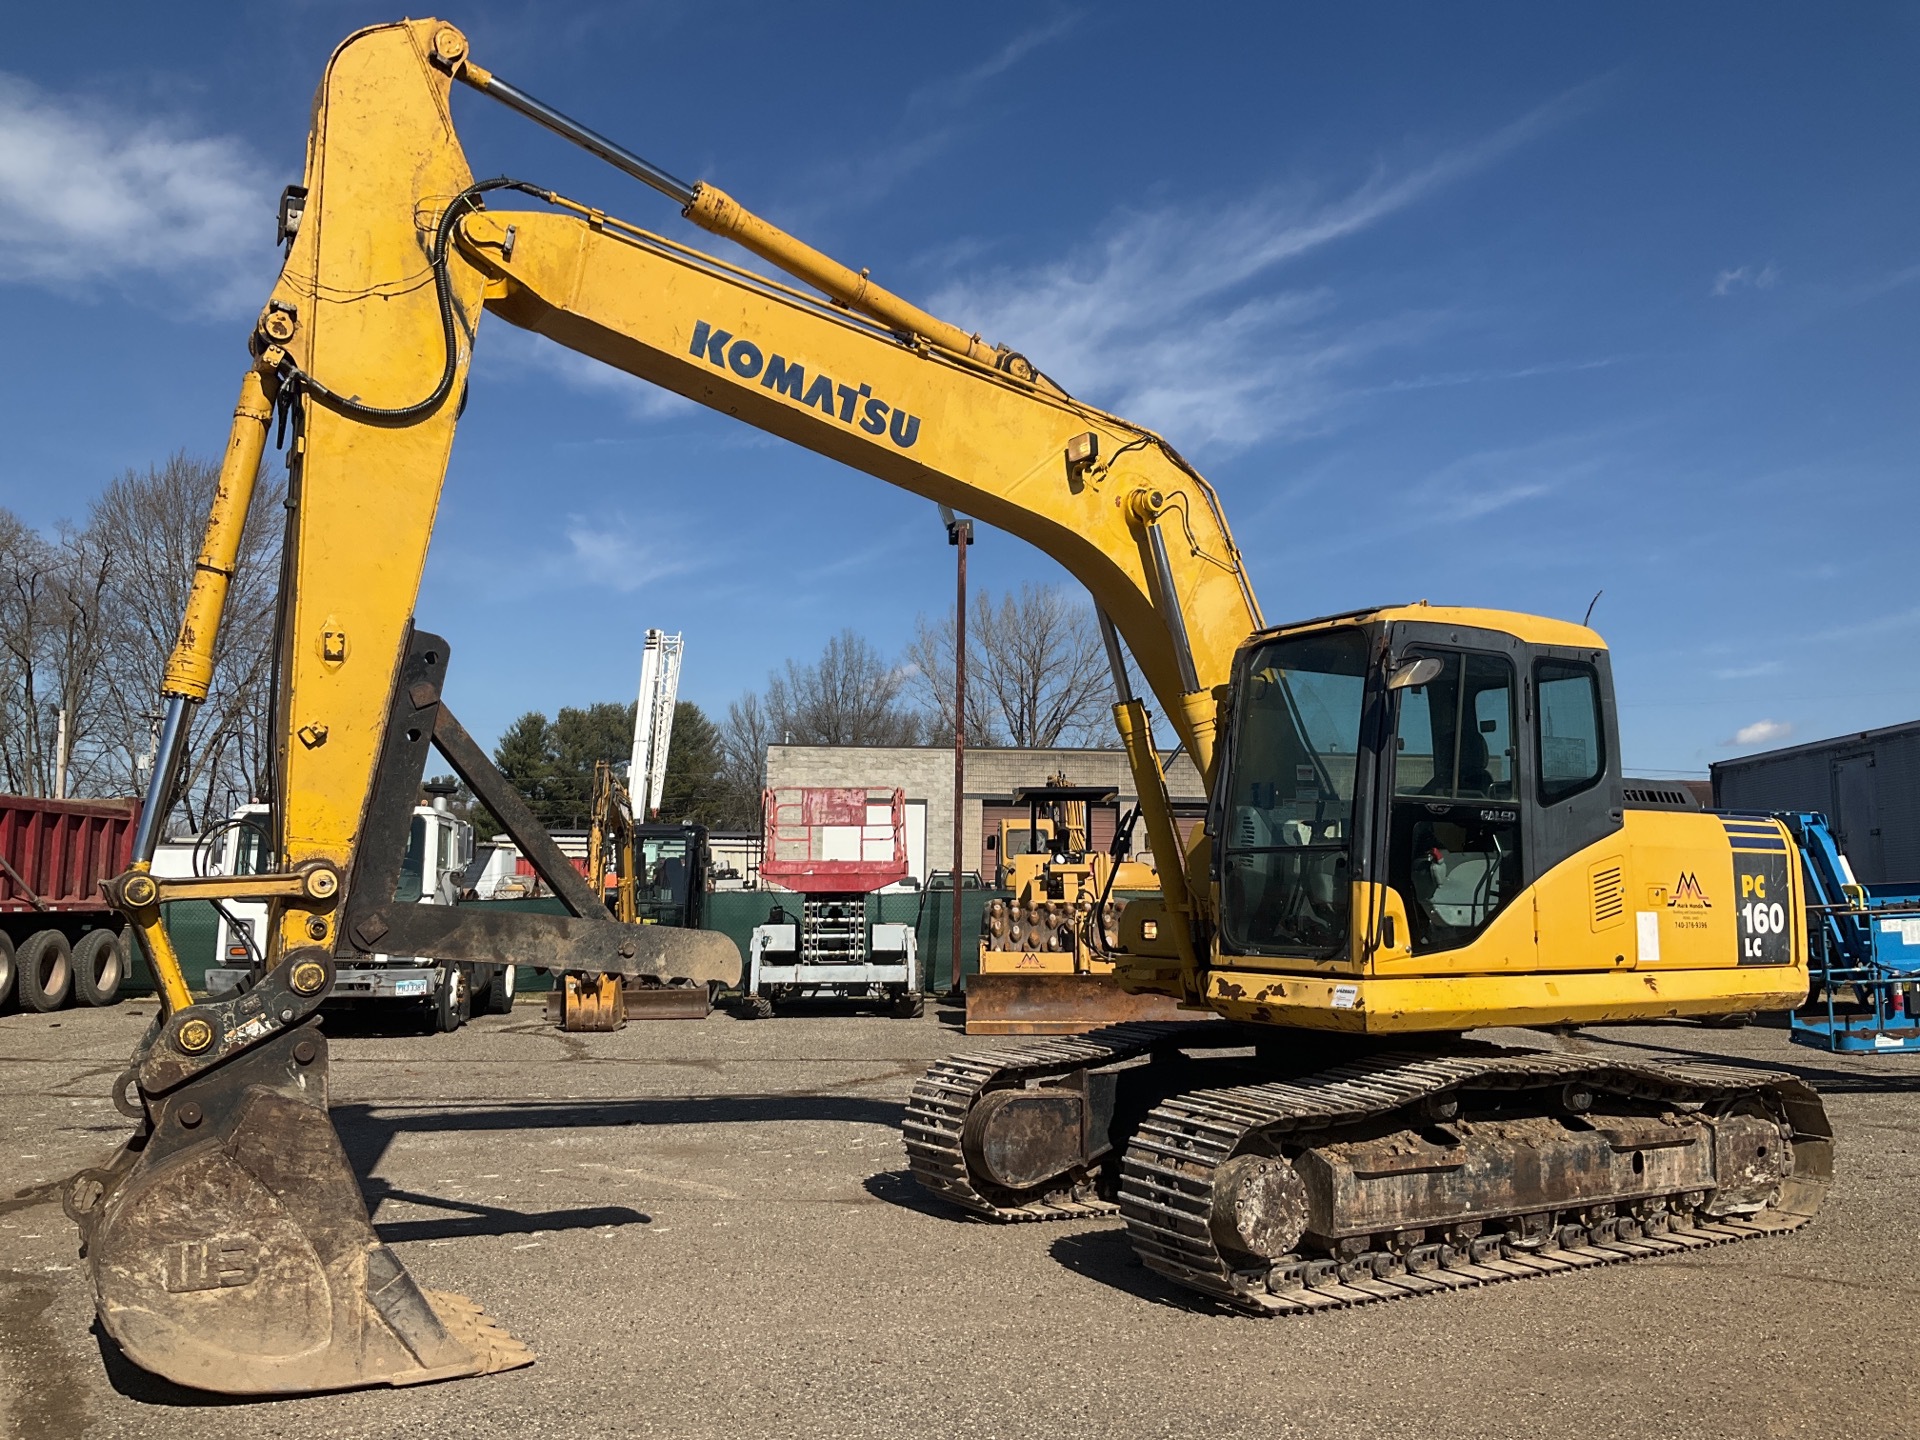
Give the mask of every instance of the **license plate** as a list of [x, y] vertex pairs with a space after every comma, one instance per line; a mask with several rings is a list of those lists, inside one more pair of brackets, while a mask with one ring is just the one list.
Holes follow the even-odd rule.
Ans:
[[430, 983], [424, 979], [403, 979], [395, 981], [395, 994], [400, 996], [421, 995], [428, 993]]

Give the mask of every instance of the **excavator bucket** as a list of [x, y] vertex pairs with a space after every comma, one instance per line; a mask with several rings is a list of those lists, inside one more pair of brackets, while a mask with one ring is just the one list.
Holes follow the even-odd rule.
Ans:
[[328, 1115], [328, 1047], [311, 1019], [160, 1095], [145, 1095], [147, 1124], [106, 1170], [84, 1172], [71, 1182], [66, 1205], [81, 1227], [99, 1316], [107, 1333], [136, 1365], [183, 1386], [229, 1394], [281, 1394], [416, 1383], [517, 1368], [534, 1356], [463, 1296], [422, 1290], [372, 1226], [349, 1158]]
[[549, 996], [548, 1017], [570, 1032], [608, 1032], [620, 1030], [627, 1021], [623, 980], [620, 975], [604, 974], [595, 977], [567, 974], [561, 977], [561, 983]]
[[1189, 1020], [1196, 1018], [1193, 1012], [1180, 1010], [1176, 1001], [1166, 996], [1125, 993], [1111, 975], [1079, 973], [1002, 973], [970, 975], [966, 982], [965, 1033], [991, 1035], [1077, 1035], [1111, 1025], [1140, 1021]]

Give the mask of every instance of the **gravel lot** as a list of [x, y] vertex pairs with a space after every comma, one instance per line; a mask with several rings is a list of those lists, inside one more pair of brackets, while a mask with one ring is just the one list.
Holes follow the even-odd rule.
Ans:
[[117, 1436], [514, 1436], [861, 1437], [1300, 1436], [1647, 1437], [1911, 1434], [1918, 1282], [1904, 1260], [1920, 1222], [1920, 1058], [1835, 1058], [1788, 1045], [1784, 1032], [1668, 1026], [1589, 1032], [1572, 1045], [1718, 1055], [1801, 1071], [1825, 1092], [1840, 1135], [1839, 1177], [1823, 1215], [1796, 1235], [1656, 1262], [1302, 1319], [1246, 1319], [1197, 1305], [1132, 1262], [1118, 1222], [998, 1227], [964, 1221], [922, 1199], [906, 1176], [897, 1128], [903, 1100], [925, 1062], [970, 1043], [948, 1024], [851, 1016], [633, 1024], [617, 1035], [564, 1036], [530, 1007], [439, 1037], [334, 1027], [335, 1117], [387, 1238], [425, 1286], [469, 1293], [540, 1354], [533, 1368], [477, 1380], [285, 1401], [212, 1404], [136, 1372], [98, 1338], [72, 1229], [44, 1185], [101, 1157], [127, 1129], [105, 1095], [153, 1011], [149, 1000], [100, 1011], [0, 1015], [0, 1434], [38, 1440]]

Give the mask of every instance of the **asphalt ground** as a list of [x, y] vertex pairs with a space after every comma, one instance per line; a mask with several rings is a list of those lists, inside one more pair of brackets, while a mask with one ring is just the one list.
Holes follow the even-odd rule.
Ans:
[[98, 1333], [73, 1231], [45, 1184], [100, 1159], [128, 1130], [106, 1095], [154, 1009], [150, 1000], [99, 1011], [0, 1015], [0, 1198], [0, 1278], [0, 1434], [34, 1440], [104, 1437], [432, 1436], [951, 1437], [1313, 1436], [1642, 1437], [1908, 1436], [1919, 1432], [1914, 1346], [1920, 1288], [1911, 1260], [1920, 1219], [1920, 1057], [1837, 1057], [1790, 1046], [1780, 1029], [1717, 1031], [1682, 1025], [1591, 1031], [1569, 1043], [1609, 1054], [1631, 1045], [1668, 1057], [1698, 1052], [1800, 1071], [1825, 1093], [1840, 1138], [1837, 1179], [1822, 1215], [1794, 1235], [1631, 1265], [1302, 1318], [1248, 1319], [1195, 1302], [1134, 1263], [1118, 1221], [1001, 1227], [964, 1220], [921, 1196], [906, 1174], [898, 1130], [903, 1101], [926, 1061], [973, 1045], [946, 1023], [857, 1016], [635, 1023], [614, 1035], [561, 1035], [528, 1006], [445, 1037], [331, 1024], [336, 1121], [373, 1204], [376, 1226], [425, 1287], [468, 1293], [540, 1355], [533, 1367], [471, 1381], [274, 1401], [216, 1402], [135, 1371]]

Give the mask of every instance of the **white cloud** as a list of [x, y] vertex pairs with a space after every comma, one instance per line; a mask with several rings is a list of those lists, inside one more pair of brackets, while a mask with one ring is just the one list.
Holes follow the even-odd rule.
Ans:
[[1395, 502], [1403, 517], [1399, 529], [1421, 531], [1435, 524], [1480, 519], [1519, 504], [1567, 489], [1598, 486], [1614, 461], [1602, 447], [1604, 438], [1590, 433], [1554, 437], [1525, 445], [1489, 448], [1464, 455], [1435, 470], [1401, 492]]
[[698, 569], [697, 552], [665, 535], [648, 538], [637, 535], [626, 519], [573, 514], [566, 517], [563, 533], [566, 544], [565, 554], [553, 558], [548, 567], [554, 580], [595, 590], [631, 594], [654, 582]]
[[1310, 429], [1343, 397], [1336, 377], [1348, 366], [1431, 322], [1414, 316], [1366, 327], [1332, 324], [1334, 296], [1324, 289], [1281, 290], [1259, 284], [1285, 264], [1359, 233], [1497, 161], [1564, 117], [1584, 99], [1584, 86], [1476, 142], [1402, 173], [1384, 168], [1332, 200], [1308, 187], [1274, 188], [1234, 205], [1216, 206], [1194, 201], [1163, 209], [1118, 213], [1100, 237], [1067, 260], [1025, 269], [1004, 268], [953, 282], [934, 296], [930, 309], [997, 343], [1012, 345], [1077, 394], [1177, 437], [1182, 445], [1239, 448], [1267, 437]]
[[1780, 741], [1790, 737], [1794, 729], [1793, 724], [1764, 719], [1740, 728], [1731, 740], [1722, 743], [1729, 746], [1746, 746], [1761, 745]]
[[859, 148], [855, 156], [806, 168], [802, 193], [781, 207], [781, 223], [800, 229], [843, 221], [849, 205], [876, 202], [947, 149], [976, 121], [984, 91], [1029, 55], [1064, 36], [1078, 23], [1078, 15], [1065, 15], [1015, 35], [987, 59], [963, 71], [924, 83], [910, 94], [890, 136]]
[[1068, 14], [1015, 35], [988, 59], [952, 78], [920, 87], [909, 97], [909, 109], [930, 105], [954, 109], [962, 108], [971, 102], [982, 88], [1015, 66], [1030, 53], [1064, 36], [1078, 24], [1078, 14]]
[[1719, 272], [1711, 288], [1712, 296], [1724, 298], [1742, 289], [1769, 290], [1778, 283], [1782, 274], [1778, 266], [1770, 262], [1763, 266], [1744, 265], [1731, 269], [1724, 269]]
[[1784, 668], [1780, 660], [1768, 660], [1747, 665], [1716, 670], [1712, 672], [1713, 678], [1728, 681], [1762, 677], [1778, 673]]
[[124, 287], [159, 280], [183, 292], [199, 306], [215, 310], [251, 309], [266, 295], [276, 265], [273, 230], [275, 185], [251, 150], [234, 137], [195, 135], [169, 122], [119, 112], [107, 106], [49, 94], [19, 78], [0, 73], [0, 280], [66, 289], [105, 282]]

